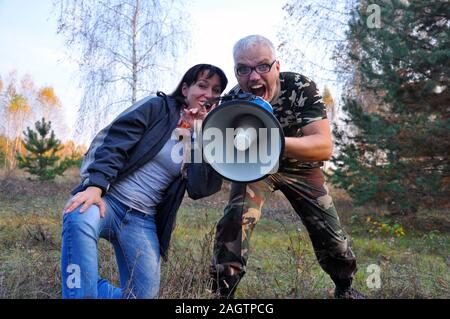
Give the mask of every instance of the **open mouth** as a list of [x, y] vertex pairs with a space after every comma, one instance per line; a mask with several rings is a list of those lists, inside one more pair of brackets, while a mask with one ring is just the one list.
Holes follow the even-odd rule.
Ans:
[[266, 90], [265, 86], [261, 84], [257, 85], [254, 85], [250, 87], [250, 92], [255, 95], [263, 98], [265, 96]]

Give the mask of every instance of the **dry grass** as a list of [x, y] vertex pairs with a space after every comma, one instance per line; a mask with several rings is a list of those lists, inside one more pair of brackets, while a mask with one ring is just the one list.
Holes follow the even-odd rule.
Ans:
[[[60, 298], [61, 291], [60, 272], [60, 243], [61, 221], [60, 213], [70, 191], [78, 183], [77, 171], [73, 170], [54, 182], [39, 182], [27, 180], [27, 176], [0, 176], [0, 298]], [[344, 191], [332, 190], [335, 202], [346, 230], [352, 235], [354, 250], [358, 257], [359, 271], [355, 279], [355, 286], [371, 298], [450, 298], [449, 254], [450, 240], [446, 231], [448, 215], [438, 211], [426, 212], [416, 220], [423, 222], [427, 213], [431, 216], [426, 228], [409, 225], [405, 237], [398, 238], [380, 234], [369, 235], [363, 218], [370, 213], [383, 211], [379, 208], [354, 208]], [[318, 266], [307, 234], [290, 206], [280, 193], [275, 193], [264, 208], [263, 217], [254, 232], [247, 272], [236, 293], [237, 298], [329, 298], [332, 294], [333, 285], [328, 276]], [[211, 283], [208, 273], [211, 256], [215, 224], [220, 217], [227, 200], [229, 184], [222, 191], [204, 200], [194, 201], [186, 198], [179, 213], [168, 261], [162, 263], [162, 272], [160, 298], [214, 298], [210, 291]], [[112, 245], [101, 239], [99, 246], [100, 275], [117, 284], [118, 276]], [[370, 290], [366, 284], [367, 275], [366, 267], [375, 263], [381, 267], [382, 290]]]

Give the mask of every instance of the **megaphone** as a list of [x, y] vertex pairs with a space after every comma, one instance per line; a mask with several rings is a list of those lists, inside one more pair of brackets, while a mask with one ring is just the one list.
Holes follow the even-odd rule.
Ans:
[[202, 148], [204, 160], [209, 163], [216, 172], [226, 179], [236, 182], [254, 182], [262, 179], [278, 170], [279, 161], [284, 149], [284, 134], [280, 123], [274, 115], [271, 105], [260, 97], [250, 94], [240, 94], [231, 96], [224, 96], [221, 103], [207, 115], [202, 124]]

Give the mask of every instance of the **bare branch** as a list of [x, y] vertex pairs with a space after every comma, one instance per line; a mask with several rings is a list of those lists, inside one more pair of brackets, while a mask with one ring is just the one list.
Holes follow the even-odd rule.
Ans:
[[[104, 126], [109, 115], [118, 112], [140, 98], [139, 94], [146, 92], [150, 89], [159, 90], [156, 86], [166, 80], [157, 75], [161, 69], [173, 69], [177, 59], [179, 49], [188, 47], [189, 39], [188, 19], [184, 10], [186, 5], [183, 1], [161, 0], [146, 1], [138, 0], [77, 0], [57, 0], [60, 17], [58, 21], [58, 32], [65, 35], [67, 45], [73, 53], [73, 58], [79, 65], [83, 75], [80, 85], [83, 89], [83, 94], [80, 98], [77, 127], [81, 128], [85, 137], [90, 138], [99, 126]], [[105, 116], [99, 116], [102, 112]]]

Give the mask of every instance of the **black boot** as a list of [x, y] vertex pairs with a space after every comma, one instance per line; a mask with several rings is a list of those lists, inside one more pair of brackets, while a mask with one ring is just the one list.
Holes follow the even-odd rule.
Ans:
[[334, 293], [334, 297], [337, 299], [366, 299], [364, 295], [357, 290], [351, 287], [352, 286], [342, 287], [336, 286]]
[[349, 277], [351, 278], [341, 279], [332, 278], [336, 286], [334, 293], [334, 297], [337, 299], [365, 299], [365, 296], [358, 291], [352, 287], [353, 278]]
[[223, 276], [220, 278], [216, 280], [215, 278], [213, 281], [212, 287], [212, 291], [216, 296], [216, 298], [221, 299], [234, 299], [234, 294], [241, 278], [240, 276]]
[[245, 271], [236, 267], [224, 267], [221, 265], [211, 266], [210, 274], [213, 282], [212, 285], [212, 291], [215, 296], [220, 299], [234, 299], [234, 294], [240, 281], [245, 273]]

